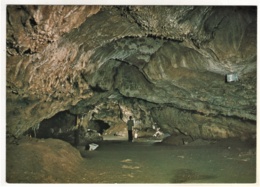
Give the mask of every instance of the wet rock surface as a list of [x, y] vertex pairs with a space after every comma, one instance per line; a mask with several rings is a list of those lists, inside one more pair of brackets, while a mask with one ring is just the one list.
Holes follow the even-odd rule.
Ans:
[[[124, 124], [130, 115], [134, 116], [135, 121], [143, 128], [150, 128], [155, 124], [160, 127], [163, 132], [172, 134], [176, 131], [197, 138], [215, 139], [233, 137], [241, 137], [241, 139], [254, 139], [256, 132], [256, 7], [199, 7], [188, 6], [184, 7], [164, 6], [102, 6], [7, 6], [7, 64], [6, 68], [7, 78], [7, 131], [8, 137], [13, 136], [17, 138], [30, 128], [46, 119], [50, 119], [59, 112], [67, 110], [74, 115], [85, 114], [86, 118], [83, 126], [87, 129], [90, 121], [99, 120], [109, 125], [110, 128]], [[240, 81], [229, 83], [225, 82], [225, 75], [236, 71]]]

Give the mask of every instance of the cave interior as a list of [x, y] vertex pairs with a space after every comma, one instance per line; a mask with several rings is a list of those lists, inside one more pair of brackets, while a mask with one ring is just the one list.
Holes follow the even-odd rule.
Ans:
[[[257, 70], [256, 66], [257, 56], [257, 6], [134, 6], [62, 5], [8, 5], [6, 9], [6, 134], [7, 156], [7, 182], [14, 182], [111, 182], [108, 178], [104, 179], [70, 177], [67, 181], [52, 173], [49, 166], [44, 165], [46, 173], [36, 172], [24, 174], [19, 173], [25, 166], [13, 163], [18, 162], [13, 153], [26, 157], [30, 157], [29, 153], [42, 155], [47, 149], [39, 148], [40, 141], [53, 145], [47, 150], [57, 154], [57, 146], [68, 150], [77, 164], [82, 157], [88, 160], [88, 154], [98, 154], [87, 152], [86, 146], [92, 143], [101, 145], [96, 149], [102, 151], [102, 146], [107, 146], [110, 141], [131, 146], [138, 144], [167, 145], [167, 149], [174, 149], [178, 146], [183, 147], [198, 143], [208, 146], [218, 143], [229, 150], [231, 146], [226, 142], [235, 140], [243, 147], [233, 149], [247, 152], [250, 159], [248, 178], [240, 179], [249, 182], [255, 181], [256, 133], [256, 88]], [[177, 183], [201, 181], [219, 181], [213, 177], [201, 175], [188, 169], [176, 171], [174, 179], [161, 181]], [[134, 142], [129, 145], [126, 124], [129, 116], [133, 116], [134, 122], [133, 134]], [[156, 182], [151, 179], [136, 179], [137, 182]], [[125, 182], [130, 181], [117, 178], [114, 182]], [[229, 182], [242, 182], [231, 177]], [[134, 174], [128, 178], [135, 180]], [[125, 164], [122, 168], [129, 169]], [[55, 160], [54, 156], [47, 158]], [[132, 167], [133, 172], [137, 168]]]

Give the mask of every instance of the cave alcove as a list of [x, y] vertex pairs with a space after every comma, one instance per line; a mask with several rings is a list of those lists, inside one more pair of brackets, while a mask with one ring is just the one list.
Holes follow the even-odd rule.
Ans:
[[[44, 119], [44, 120], [40, 122], [38, 127], [32, 127], [23, 133], [25, 136], [29, 136], [37, 138], [54, 138], [65, 139], [66, 141], [66, 135], [69, 136], [68, 132], [72, 131], [73, 128], [76, 124], [77, 115], [72, 114], [67, 110], [68, 111], [63, 111], [59, 112], [52, 117], [48, 119]], [[36, 130], [36, 136], [34, 131], [34, 130]]]
[[88, 128], [94, 130], [95, 130], [102, 135], [105, 131], [106, 130], [110, 128], [109, 124], [104, 121], [100, 120], [91, 120], [89, 123]]

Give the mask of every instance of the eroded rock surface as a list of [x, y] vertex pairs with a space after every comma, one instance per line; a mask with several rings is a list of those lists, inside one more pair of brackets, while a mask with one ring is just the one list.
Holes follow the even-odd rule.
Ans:
[[39, 140], [32, 138], [21, 139], [19, 145], [7, 145], [7, 176], [6, 181], [9, 183], [51, 183], [72, 182], [76, 183], [84, 177], [80, 176], [79, 178], [78, 174], [86, 172], [86, 168], [82, 167], [84, 162], [78, 150], [70, 145], [70, 144], [60, 140], [55, 139]]
[[[129, 115], [133, 115], [136, 121], [144, 127], [150, 127], [155, 124], [165, 132], [171, 133], [177, 131], [194, 137], [209, 138], [220, 138], [235, 137], [252, 138], [256, 132], [256, 7], [241, 7], [143, 6], [29, 6], [7, 6], [7, 135], [18, 137], [29, 128], [45, 119], [50, 118], [60, 111], [68, 110], [74, 114], [86, 114], [89, 120], [102, 120], [112, 127], [126, 122]], [[225, 74], [236, 72], [239, 77], [239, 82], [225, 83]], [[96, 115], [92, 116], [94, 111]]]

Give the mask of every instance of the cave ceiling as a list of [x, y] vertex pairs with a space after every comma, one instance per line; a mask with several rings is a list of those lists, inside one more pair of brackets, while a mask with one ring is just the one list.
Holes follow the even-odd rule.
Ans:
[[[170, 131], [175, 127], [189, 133], [194, 133], [198, 136], [204, 134], [207, 138], [207, 132], [225, 133], [229, 136], [237, 136], [255, 133], [256, 111], [256, 7], [168, 6], [65, 6], [58, 5], [52, 6], [39, 6], [33, 5], [21, 6], [8, 5], [7, 10], [6, 67], [7, 133], [17, 137], [27, 129], [45, 119], [50, 118], [60, 111], [68, 110], [74, 114], [84, 113], [104, 103], [116, 103], [121, 107], [128, 107], [128, 111], [143, 111], [145, 115], [138, 114], [140, 119], [147, 123], [157, 122]], [[225, 75], [236, 72], [240, 81], [228, 83], [225, 80]], [[121, 120], [125, 120], [129, 113], [125, 112]]]

